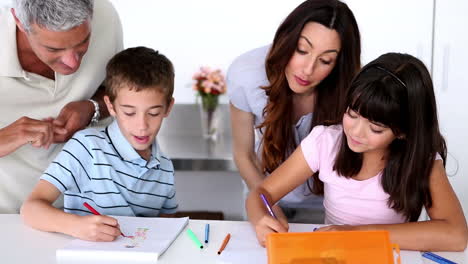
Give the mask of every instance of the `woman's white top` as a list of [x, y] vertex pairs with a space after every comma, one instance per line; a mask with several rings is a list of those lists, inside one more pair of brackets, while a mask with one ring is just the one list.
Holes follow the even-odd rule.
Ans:
[[[228, 95], [231, 104], [242, 111], [252, 113], [255, 117], [255, 127], [259, 125], [264, 121], [263, 110], [267, 103], [267, 97], [262, 87], [269, 85], [265, 69], [265, 60], [271, 45], [267, 45], [247, 52], [237, 57], [229, 67], [226, 78]], [[287, 194], [279, 203], [283, 206], [293, 208], [323, 208], [322, 202], [322, 198], [314, 195], [310, 192], [306, 182]], [[299, 146], [300, 142], [309, 134], [312, 120], [312, 112], [301, 117], [293, 127], [295, 143]], [[261, 144], [262, 134], [260, 130], [253, 128], [255, 131], [255, 150], [259, 158], [261, 158]], [[248, 192], [246, 185], [244, 192]]]

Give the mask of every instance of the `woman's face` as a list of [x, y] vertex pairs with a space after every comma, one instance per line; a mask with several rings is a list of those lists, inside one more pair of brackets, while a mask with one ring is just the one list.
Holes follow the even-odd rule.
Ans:
[[307, 95], [313, 93], [315, 88], [322, 80], [328, 76], [334, 67], [341, 47], [341, 42], [338, 33], [334, 30], [315, 22], [310, 22], [305, 25], [302, 31], [295, 50], [285, 69], [285, 74], [290, 88], [294, 93]]

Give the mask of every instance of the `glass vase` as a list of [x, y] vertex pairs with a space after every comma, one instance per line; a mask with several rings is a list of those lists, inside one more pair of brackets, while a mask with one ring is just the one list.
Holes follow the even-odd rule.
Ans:
[[206, 94], [208, 95], [201, 95], [201, 101], [199, 104], [203, 137], [208, 140], [216, 140], [218, 136], [219, 130], [219, 114], [218, 99], [218, 95]]

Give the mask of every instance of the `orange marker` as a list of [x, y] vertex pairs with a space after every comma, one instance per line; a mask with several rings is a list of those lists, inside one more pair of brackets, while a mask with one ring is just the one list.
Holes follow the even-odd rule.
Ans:
[[223, 242], [219, 250], [218, 251], [218, 255], [222, 254], [221, 253], [225, 248], [230, 239], [230, 233], [228, 233]]

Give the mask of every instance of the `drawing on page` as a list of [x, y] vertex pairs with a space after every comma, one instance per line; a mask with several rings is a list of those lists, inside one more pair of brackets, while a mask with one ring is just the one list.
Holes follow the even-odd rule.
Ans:
[[137, 228], [137, 229], [134, 235], [130, 237], [128, 237], [129, 243], [125, 245], [125, 248], [133, 248], [137, 247], [145, 241], [147, 237], [146, 234], [149, 229], [150, 228]]

